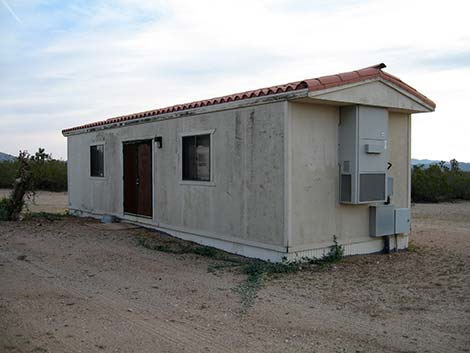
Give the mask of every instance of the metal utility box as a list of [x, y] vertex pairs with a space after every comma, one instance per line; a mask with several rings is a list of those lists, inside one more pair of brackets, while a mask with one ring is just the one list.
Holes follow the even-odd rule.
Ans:
[[411, 228], [410, 224], [411, 222], [411, 212], [409, 208], [398, 208], [394, 210], [396, 211], [395, 212], [394, 233], [397, 234], [409, 233]]
[[388, 152], [387, 148], [388, 132], [388, 109], [358, 105], [352, 106], [341, 107], [340, 113], [339, 140], [340, 184], [340, 202], [351, 204], [362, 204], [387, 201], [387, 172]]
[[369, 222], [370, 236], [375, 237], [390, 235], [393, 235], [395, 231], [395, 209], [393, 205], [374, 205], [369, 208], [370, 215], [369, 216]]

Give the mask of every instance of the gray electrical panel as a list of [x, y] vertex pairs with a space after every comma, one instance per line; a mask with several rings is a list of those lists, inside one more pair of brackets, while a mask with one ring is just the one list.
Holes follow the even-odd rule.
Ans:
[[411, 220], [411, 213], [409, 208], [398, 208], [396, 209], [395, 210], [395, 226], [394, 233], [397, 234], [409, 233], [411, 228], [410, 222]]
[[387, 201], [387, 172], [388, 152], [387, 148], [388, 134], [388, 110], [380, 108], [356, 105], [343, 107], [340, 111], [339, 140], [340, 186], [340, 202], [352, 204], [364, 204]]
[[411, 213], [409, 208], [395, 208], [392, 204], [386, 205], [373, 205], [369, 207], [369, 226], [370, 236], [375, 237], [397, 234], [410, 233], [410, 227]]
[[370, 206], [369, 211], [369, 226], [370, 236], [375, 237], [390, 235], [393, 235], [395, 232], [395, 209], [393, 205], [376, 205], [374, 206]]

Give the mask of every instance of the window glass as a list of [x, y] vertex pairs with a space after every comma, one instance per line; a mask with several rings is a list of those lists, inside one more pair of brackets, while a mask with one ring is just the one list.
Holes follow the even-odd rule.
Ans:
[[182, 140], [183, 148], [182, 162], [183, 180], [210, 181], [210, 134], [204, 134], [206, 135], [184, 136]]
[[93, 146], [90, 146], [90, 175], [94, 177], [104, 177], [104, 145], [97, 145]]

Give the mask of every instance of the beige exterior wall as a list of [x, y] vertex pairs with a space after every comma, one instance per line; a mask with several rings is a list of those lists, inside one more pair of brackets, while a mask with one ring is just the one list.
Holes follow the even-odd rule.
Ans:
[[[382, 242], [381, 238], [376, 239], [369, 236], [369, 205], [345, 205], [339, 203], [338, 142], [339, 106], [298, 103], [289, 103], [289, 125], [288, 134], [289, 152], [288, 163], [290, 170], [291, 186], [288, 239], [290, 251], [299, 251], [330, 246], [335, 235], [341, 244], [369, 243], [368, 249], [379, 249]], [[409, 114], [390, 113], [389, 126], [389, 158], [393, 165], [389, 174], [395, 178], [395, 193], [391, 201], [398, 207], [408, 207], [409, 199], [409, 165], [410, 133]]]
[[411, 116], [408, 114], [390, 112], [389, 117], [389, 156], [392, 166], [388, 174], [394, 178], [394, 193], [390, 201], [397, 207], [410, 207], [411, 203], [410, 176], [411, 151]]
[[[285, 101], [256, 106], [215, 112], [103, 130], [68, 136], [69, 196], [71, 209], [97, 214], [111, 214], [130, 220], [147, 222], [162, 228], [175, 231], [279, 250], [285, 249], [284, 226], [284, 129]], [[154, 149], [153, 163], [154, 173], [154, 215], [151, 221], [123, 214], [122, 157], [122, 142], [163, 136], [163, 149]], [[212, 132], [212, 159], [213, 183], [206, 185], [185, 184], [181, 182], [181, 134], [195, 133]], [[105, 143], [105, 178], [91, 178], [89, 168], [89, 149], [91, 144]]]
[[[279, 260], [287, 254], [288, 258], [299, 256], [321, 256], [332, 244], [334, 235], [344, 245], [347, 254], [375, 252], [382, 249], [383, 239], [369, 237], [369, 205], [345, 205], [339, 203], [338, 135], [339, 109], [337, 105], [281, 101], [253, 106], [200, 113], [194, 115], [137, 124], [68, 136], [69, 197], [71, 210], [94, 215], [111, 214], [124, 219], [155, 227], [180, 237], [248, 256]], [[122, 155], [122, 142], [131, 140], [152, 139], [157, 136], [163, 136], [163, 149], [153, 149], [153, 219], [147, 219], [123, 214]], [[388, 173], [395, 179], [392, 203], [397, 207], [410, 207], [410, 115], [390, 111], [388, 149], [390, 162], [394, 165]], [[212, 134], [212, 162], [213, 182], [205, 185], [181, 183], [181, 136], [185, 134], [207, 132]], [[105, 143], [105, 178], [90, 178], [89, 151], [91, 145]], [[406, 237], [401, 236], [401, 247], [406, 246]]]

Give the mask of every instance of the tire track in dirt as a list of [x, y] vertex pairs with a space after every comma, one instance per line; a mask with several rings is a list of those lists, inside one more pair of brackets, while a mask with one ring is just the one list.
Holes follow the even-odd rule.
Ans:
[[[67, 349], [66, 352], [79, 352], [83, 349], [72, 342], [62, 340], [57, 337], [53, 337], [54, 341], [54, 351], [59, 348], [57, 346], [58, 343]], [[13, 336], [8, 334], [0, 337], [0, 342], [3, 342], [3, 347], [0, 346], [0, 348], [4, 348], [10, 350], [14, 351], [18, 351], [17, 347], [18, 343], [17, 340], [13, 339]], [[22, 335], [26, 332], [31, 332], [31, 328], [33, 328], [32, 331], [37, 331], [29, 322], [21, 322], [21, 329]], [[10, 315], [14, 315], [14, 312], [6, 308], [2, 308], [4, 315], [6, 312], [6, 316]], [[39, 344], [33, 351], [44, 350], [41, 346], [43, 344]], [[11, 328], [12, 322], [8, 320], [8, 326], [7, 331]], [[37, 335], [38, 333], [34, 333]], [[10, 261], [7, 262], [10, 263]]]
[[[204, 340], [209, 347], [214, 345], [214, 338], [219, 336], [203, 333], [208, 327], [199, 325], [193, 322], [181, 325], [175, 324], [171, 321], [165, 320], [166, 326], [175, 326], [172, 331], [184, 336], [189, 333], [188, 341], [193, 342], [191, 330], [197, 330], [199, 339]], [[145, 260], [149, 263], [153, 262], [156, 258], [151, 252], [144, 248], [134, 247], [129, 248], [129, 243], [123, 244], [118, 242], [113, 244], [113, 248], [120, 251], [110, 251], [119, 256], [131, 257], [134, 256], [141, 260]], [[132, 307], [134, 309], [138, 309], [144, 312], [148, 312], [149, 308], [136, 302], [130, 304], [126, 301], [122, 302], [117, 302], [114, 297], [109, 296], [105, 294], [100, 294], [100, 298], [105, 299], [101, 302], [110, 302], [118, 306]], [[110, 249], [109, 244], [95, 241], [89, 248], [82, 249], [86, 254], [90, 251], [98, 253], [109, 253]], [[71, 282], [70, 277], [67, 273], [63, 273], [58, 267], [49, 267], [45, 270], [64, 281]], [[44, 263], [44, 257], [50, 256], [50, 253], [41, 253], [42, 257], [36, 257], [29, 252], [28, 259], [36, 259], [35, 264]], [[156, 314], [160, 317], [166, 314], [162, 311], [152, 306], [152, 314]], [[219, 344], [218, 352], [232, 351], [232, 349]], [[95, 268], [95, 272], [101, 272], [101, 269], [94, 264], [86, 263], [86, 266]], [[190, 330], [181, 330], [179, 326], [191, 326]], [[96, 292], [92, 291], [98, 288], [93, 287], [89, 290], [93, 292], [93, 297], [97, 298]], [[107, 280], [115, 276], [107, 274]], [[110, 239], [101, 238], [101, 240], [107, 241]], [[145, 250], [143, 253], [138, 250]], [[98, 277], [93, 277], [95, 281]], [[77, 284], [72, 281], [72, 285]], [[52, 242], [51, 247], [55, 246]], [[30, 251], [35, 250], [27, 249]], [[99, 288], [101, 290], [104, 288]]]
[[[110, 252], [109, 244], [105, 244], [110, 240], [113, 240], [113, 248], [120, 251], [111, 251], [117, 255], [127, 257], [137, 256], [140, 260], [145, 259], [149, 263], [155, 261], [155, 256], [145, 251], [142, 254], [139, 247], [129, 247], [128, 243], [115, 242], [113, 238], [98, 237], [98, 243], [96, 238], [90, 239], [94, 241], [93, 245], [87, 243], [79, 245], [84, 246], [80, 251], [88, 254], [90, 250], [99, 254], [101, 251]], [[176, 326], [174, 329], [178, 336], [185, 336], [189, 333], [188, 341], [193, 343], [192, 330], [198, 331], [198, 336], [201, 340], [206, 342], [206, 346], [210, 347], [215, 344], [214, 339], [219, 335], [203, 333], [209, 328], [199, 325], [195, 322], [179, 324], [172, 321], [165, 321], [167, 326]], [[61, 248], [53, 253], [41, 251], [39, 257], [32, 254], [37, 253], [37, 249], [30, 247], [26, 249], [22, 249], [22, 253], [28, 253], [28, 259], [35, 259], [34, 263], [37, 265], [46, 261], [49, 256], [53, 255], [60, 256], [60, 251], [69, 251], [65, 248]], [[61, 270], [60, 264], [55, 263], [55, 266], [49, 265], [46, 270], [56, 277], [60, 277], [62, 281], [71, 281], [70, 274]], [[130, 305], [126, 302], [117, 303], [114, 297], [110, 297], [105, 294], [101, 294], [102, 302], [114, 302], [117, 306]], [[57, 246], [56, 241], [62, 240], [61, 237], [53, 237], [44, 239], [51, 244], [45, 247], [50, 249]], [[140, 309], [144, 312], [150, 309], [132, 301], [131, 307]], [[99, 299], [95, 291], [97, 288], [90, 287], [88, 291], [92, 292], [94, 299]], [[223, 352], [232, 350], [220, 344], [217, 350]], [[165, 313], [152, 308], [151, 312], [164, 317]], [[87, 266], [95, 267], [95, 272], [102, 272], [93, 264], [85, 262]], [[180, 326], [186, 327], [186, 330], [181, 330]], [[86, 229], [86, 226], [78, 224]], [[71, 283], [75, 287], [77, 283]], [[43, 248], [46, 244], [42, 243]], [[191, 327], [188, 331], [187, 326]], [[104, 289], [106, 291], [110, 290]]]
[[[325, 274], [280, 276], [278, 280], [269, 281], [261, 288], [253, 307], [243, 316], [225, 321], [221, 316], [229, 308], [238, 308], [235, 294], [224, 300], [216, 290], [221, 286], [226, 290], [233, 288], [243, 277], [239, 275], [230, 278], [224, 271], [219, 279], [207, 275], [205, 270], [211, 260], [197, 256], [175, 256], [142, 248], [134, 240], [134, 233], [87, 232], [84, 223], [51, 224], [44, 222], [40, 225], [25, 223], [7, 227], [5, 235], [0, 234], [0, 260], [2, 248], [11, 254], [14, 264], [26, 265], [14, 257], [13, 252], [26, 256], [48, 272], [29, 267], [29, 272], [8, 264], [8, 280], [19, 295], [24, 286], [14, 282], [14, 271], [18, 271], [20, 281], [33, 281], [25, 289], [35, 294], [40, 290], [41, 296], [26, 302], [34, 307], [22, 312], [20, 300], [17, 312], [25, 322], [31, 314], [35, 328], [40, 328], [41, 316], [55, 301], [47, 298], [49, 286], [54, 297], [60, 292], [51, 284], [60, 283], [64, 288], [77, 289], [87, 300], [77, 299], [76, 306], [53, 309], [52, 315], [61, 320], [69, 313], [80, 315], [73, 325], [81, 320], [89, 321], [96, 330], [75, 335], [74, 344], [82, 337], [90, 342], [108, 337], [117, 338], [113, 348], [119, 347], [121, 351], [153, 351], [164, 352], [210, 350], [203, 348], [204, 338], [184, 348], [135, 326], [123, 327], [127, 322], [109, 314], [110, 307], [131, 320], [142, 319], [153, 328], [158, 327], [167, 319], [178, 319], [166, 323], [178, 341], [180, 326], [198, 331], [211, 341], [233, 346], [232, 351], [253, 352], [355, 352], [463, 352], [468, 347], [468, 305], [456, 304], [467, 297], [463, 291], [469, 278], [453, 271], [459, 269], [449, 256], [434, 252], [428, 254], [425, 266], [416, 266], [421, 260], [411, 253], [406, 255], [407, 259], [391, 259], [368, 257], [346, 260], [352, 263]], [[438, 233], [438, 229], [426, 228], [417, 244], [427, 244], [428, 238]], [[447, 245], [452, 228], [441, 231], [443, 240], [439, 247]], [[56, 277], [42, 284], [47, 272]], [[203, 311], [193, 304], [210, 304]], [[63, 339], [67, 330], [60, 328], [59, 338]], [[182, 332], [181, 337], [185, 343], [189, 340]], [[31, 271], [39, 274], [36, 281]], [[109, 324], [114, 337], [108, 334]], [[54, 351], [66, 351], [65, 346]], [[13, 297], [9, 295], [10, 302], [16, 303]], [[160, 321], [153, 326], [154, 317]], [[217, 334], [210, 330], [217, 327]], [[92, 347], [86, 351], [98, 351]], [[468, 263], [462, 259], [462, 266]]]
[[143, 320], [131, 316], [116, 312], [114, 307], [119, 307], [123, 305], [115, 301], [112, 297], [105, 295], [98, 295], [94, 294], [92, 302], [88, 294], [73, 286], [64, 286], [56, 279], [63, 276], [48, 268], [40, 265], [35, 259], [28, 256], [29, 261], [19, 261], [16, 259], [19, 254], [14, 252], [7, 252], [3, 249], [0, 249], [0, 256], [15, 266], [40, 276], [42, 280], [53, 284], [55, 288], [62, 290], [64, 292], [85, 300], [88, 307], [92, 306], [96, 310], [104, 314], [109, 317], [127, 322], [130, 326], [144, 331], [151, 336], [156, 337], [173, 346], [178, 346], [181, 350], [186, 351], [189, 347], [189, 351], [199, 351], [231, 352], [232, 349], [214, 341], [215, 336], [204, 334], [198, 330], [197, 334], [194, 329], [182, 325], [156, 319], [150, 324]]
[[[159, 320], [160, 324], [156, 330], [154, 325], [149, 324], [143, 320], [132, 317], [134, 314], [130, 313], [122, 314], [117, 313], [112, 317], [129, 322], [137, 323], [137, 327], [146, 327], [145, 331], [150, 335], [160, 337], [183, 350], [192, 347], [189, 351], [193, 351], [200, 347], [201, 351], [206, 351], [212, 348], [217, 352], [228, 352], [233, 350], [215, 344], [211, 335], [204, 335], [200, 330], [205, 330], [206, 327], [190, 324], [193, 328], [197, 327], [199, 332], [198, 336], [199, 340], [195, 339], [193, 332], [188, 332], [188, 328], [182, 329], [185, 325], [177, 324], [172, 322]], [[39, 270], [44, 278], [51, 280], [50, 276], [54, 277], [54, 282], [61, 288], [70, 293], [74, 293], [79, 298], [86, 299], [88, 308], [92, 305], [98, 310], [111, 317], [110, 312], [113, 312], [115, 307], [128, 307], [127, 305], [117, 301], [112, 297], [105, 294], [98, 295], [94, 292], [92, 293], [94, 301], [100, 302], [101, 304], [90, 302], [89, 295], [86, 290], [74, 290], [76, 284], [64, 273], [55, 268], [52, 269], [41, 265], [45, 261], [30, 254], [28, 256], [31, 262], [17, 261], [15, 257], [21, 253], [15, 253], [10, 256], [10, 262], [15, 262], [21, 265], [27, 265], [28, 271], [33, 267]], [[340, 332], [344, 336], [348, 336], [353, 340], [358, 340], [357, 334], [362, 335], [361, 332], [373, 332], [373, 327], [364, 323], [364, 320], [356, 320], [355, 316], [344, 315], [344, 312], [340, 316], [336, 315], [334, 310], [326, 309], [314, 310], [317, 324], [323, 326], [333, 327]], [[384, 338], [380, 339], [376, 337], [364, 337], [363, 340], [369, 345], [373, 343], [378, 350], [384, 351], [403, 352], [400, 348], [396, 347], [390, 342], [384, 344]], [[431, 345], [444, 351], [448, 348], [447, 345], [436, 340]], [[130, 306], [143, 312], [149, 310], [142, 305], [133, 302]], [[394, 333], [400, 336], [407, 333], [405, 327]], [[152, 313], [160, 317], [163, 312], [156, 310]], [[71, 282], [69, 286], [65, 287], [60, 284], [64, 282]], [[96, 248], [108, 249], [102, 244], [98, 244]], [[413, 346], [409, 344], [408, 349], [413, 350]], [[160, 326], [165, 326], [163, 330], [159, 329]], [[149, 255], [148, 261], [153, 260]], [[290, 302], [290, 306], [297, 306]], [[91, 287], [89, 292], [96, 288]], [[104, 308], [108, 309], [103, 311]]]
[[[92, 302], [90, 296], [78, 290], [58, 284], [54, 279], [58, 278], [53, 271], [49, 271], [31, 262], [15, 261], [15, 256], [10, 257], [3, 254], [3, 258], [7, 258], [7, 262], [18, 268], [25, 270], [29, 273], [41, 278], [42, 281], [55, 284], [55, 289], [57, 289], [71, 297], [79, 300], [85, 303], [85, 307], [92, 310], [96, 313], [101, 313], [115, 322], [125, 322], [129, 323], [129, 320], [136, 321], [116, 312], [114, 307], [110, 305], [106, 305]], [[147, 325], [141, 328], [141, 324], [136, 327], [131, 328], [138, 336], [143, 328], [146, 333], [150, 333], [154, 337], [154, 330], [149, 331]], [[159, 333], [167, 342], [178, 346], [179, 342], [164, 334]], [[109, 333], [111, 338], [117, 333], [112, 331], [112, 328], [101, 326], [99, 331], [104, 331]], [[73, 346], [77, 352], [82, 351], [83, 347]], [[71, 345], [63, 340], [59, 340], [65, 345]], [[0, 259], [2, 256], [0, 253]]]

